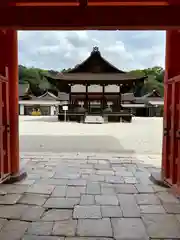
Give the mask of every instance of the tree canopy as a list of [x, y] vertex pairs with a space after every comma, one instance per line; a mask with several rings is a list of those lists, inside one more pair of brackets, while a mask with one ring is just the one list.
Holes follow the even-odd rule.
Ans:
[[[36, 68], [28, 68], [22, 65], [19, 65], [19, 83], [23, 84], [24, 83], [29, 83], [32, 93], [37, 96], [41, 94], [47, 90], [54, 92], [58, 91], [57, 90], [54, 85], [53, 85], [46, 79], [45, 75], [48, 73], [52, 75], [56, 75], [59, 71], [51, 70], [47, 70]], [[142, 95], [148, 93], [155, 89], [156, 90], [163, 96], [164, 92], [163, 80], [164, 76], [164, 70], [163, 68], [158, 66], [153, 66], [155, 67], [144, 69], [138, 69], [130, 71], [129, 73], [135, 75], [144, 75], [148, 76], [147, 80], [145, 80], [145, 82], [144, 86], [137, 90], [141, 96]], [[70, 69], [64, 69], [60, 72], [65, 72]]]

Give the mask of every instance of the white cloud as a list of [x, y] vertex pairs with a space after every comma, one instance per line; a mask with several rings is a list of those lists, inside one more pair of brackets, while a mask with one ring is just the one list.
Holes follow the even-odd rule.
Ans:
[[164, 67], [165, 37], [165, 32], [151, 31], [24, 31], [26, 32], [21, 31], [18, 33], [19, 37], [19, 63], [26, 66], [32, 66], [47, 69], [59, 70], [72, 67], [79, 63], [88, 57], [94, 46], [98, 46], [103, 56], [114, 65], [123, 70], [151, 67], [157, 65]]

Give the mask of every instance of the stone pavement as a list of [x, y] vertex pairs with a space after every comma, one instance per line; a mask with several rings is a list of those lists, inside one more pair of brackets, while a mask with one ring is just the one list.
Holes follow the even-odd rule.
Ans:
[[180, 201], [171, 194], [168, 189], [154, 185], [149, 179], [150, 172], [160, 168], [160, 156], [156, 155], [151, 155], [103, 154], [57, 154], [39, 153], [29, 154], [24, 153], [22, 156], [22, 164], [28, 173], [28, 177], [21, 182], [11, 185], [0, 185], [0, 240], [91, 240], [131, 240], [162, 239], [180, 239]]

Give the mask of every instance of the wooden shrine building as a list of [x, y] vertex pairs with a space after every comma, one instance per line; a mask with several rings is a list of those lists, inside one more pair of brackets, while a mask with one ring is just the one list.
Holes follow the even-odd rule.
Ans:
[[[71, 115], [83, 114], [87, 115], [95, 114], [104, 116], [104, 115], [108, 116], [109, 120], [119, 121], [120, 119], [124, 121], [131, 121], [132, 114], [129, 108], [125, 106], [123, 108], [122, 104], [129, 103], [133, 102], [135, 100], [134, 96], [134, 92], [137, 87], [143, 85], [146, 78], [146, 76], [141, 76], [137, 77], [125, 72], [120, 70], [105, 59], [102, 56], [98, 48], [99, 47], [94, 47], [89, 57], [83, 62], [72, 69], [66, 72], [60, 73], [54, 77], [55, 76], [47, 76], [48, 80], [57, 87], [60, 93], [67, 94], [68, 103], [68, 114], [71, 119]], [[59, 116], [63, 116], [63, 111], [60, 106], [59, 112]]]
[[39, 112], [40, 115], [52, 116], [56, 115], [58, 108], [58, 107], [60, 103], [60, 99], [52, 93], [48, 91], [45, 92], [45, 93], [37, 97], [32, 94], [28, 95], [24, 95], [26, 96], [21, 99], [19, 96], [19, 114], [22, 115], [32, 115], [33, 112]]

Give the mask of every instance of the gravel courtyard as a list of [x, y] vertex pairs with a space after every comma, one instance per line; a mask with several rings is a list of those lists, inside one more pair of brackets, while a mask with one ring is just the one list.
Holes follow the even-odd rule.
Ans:
[[58, 122], [56, 117], [31, 117], [20, 117], [20, 146], [21, 152], [54, 152], [58, 153], [65, 152], [102, 152], [123, 153], [156, 154], [161, 154], [162, 144], [162, 118], [134, 118], [132, 123], [87, 124], [70, 123]]

